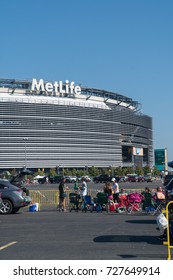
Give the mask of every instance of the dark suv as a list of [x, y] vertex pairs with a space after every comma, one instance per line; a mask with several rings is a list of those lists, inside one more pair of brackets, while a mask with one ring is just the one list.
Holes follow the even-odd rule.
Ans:
[[50, 183], [53, 183], [51, 184], [56, 183], [60, 183], [64, 177], [59, 175], [55, 176], [50, 176], [49, 179]]
[[107, 174], [102, 174], [98, 176], [95, 176], [93, 179], [94, 183], [105, 183], [109, 181], [110, 183], [113, 177], [114, 178], [115, 178], [117, 182], [119, 181], [119, 177], [115, 176], [111, 176]]

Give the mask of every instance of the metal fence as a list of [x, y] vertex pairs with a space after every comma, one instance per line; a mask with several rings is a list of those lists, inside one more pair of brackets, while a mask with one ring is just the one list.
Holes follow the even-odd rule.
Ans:
[[[33, 203], [39, 203], [40, 208], [43, 205], [53, 205], [57, 206], [59, 203], [59, 191], [57, 190], [30, 190], [29, 193]], [[73, 190], [69, 190], [65, 192], [67, 193], [66, 205], [69, 205], [69, 193], [73, 192], [71, 191]], [[95, 198], [97, 191], [94, 190], [92, 191], [93, 190], [89, 191], [89, 195], [90, 195]]]
[[58, 205], [59, 201], [59, 191], [55, 190], [30, 190], [29, 192], [30, 194], [31, 199], [32, 197], [32, 202], [35, 203], [39, 203], [40, 207], [42, 205]]
[[[33, 203], [39, 203], [40, 207], [43, 205], [56, 205], [56, 207], [59, 203], [59, 191], [57, 190], [30, 190], [29, 193]], [[88, 193], [92, 197], [96, 197], [98, 190], [89, 190]], [[74, 192], [71, 190], [67, 190], [66, 192], [67, 194], [66, 205], [69, 205], [69, 193]], [[139, 189], [126, 189], [126, 191], [127, 193], [135, 191], [135, 192], [137, 191], [141, 192], [143, 190]]]

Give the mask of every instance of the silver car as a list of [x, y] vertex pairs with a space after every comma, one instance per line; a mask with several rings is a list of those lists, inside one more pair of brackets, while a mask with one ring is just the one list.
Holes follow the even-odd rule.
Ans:
[[1, 208], [3, 204], [2, 197], [2, 193], [0, 191], [0, 208]]
[[3, 180], [0, 179], [0, 189], [2, 200], [2, 202], [0, 206], [0, 213], [3, 214], [9, 214], [18, 212], [21, 207], [23, 207], [28, 206], [30, 202], [28, 199], [28, 197], [26, 197], [22, 194], [24, 194], [23, 190], [11, 184], [9, 181]]
[[[31, 199], [28, 195], [28, 192], [26, 195], [26, 188], [22, 187], [19, 186], [19, 182], [23, 177], [24, 176], [30, 173], [24, 172], [22, 171], [21, 173], [16, 176], [15, 176], [9, 181], [4, 179], [0, 179], [0, 188], [1, 198], [2, 200], [0, 204], [0, 214], [9, 214], [18, 212], [20, 208], [25, 207], [29, 205], [31, 201]], [[15, 185], [17, 185], [18, 183], [18, 186]]]

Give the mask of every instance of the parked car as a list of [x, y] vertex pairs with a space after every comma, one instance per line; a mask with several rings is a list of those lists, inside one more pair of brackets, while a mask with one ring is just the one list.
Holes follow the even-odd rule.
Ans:
[[153, 182], [153, 177], [151, 176], [146, 176], [144, 177], [146, 182], [148, 183], [149, 182]]
[[56, 176], [49, 176], [49, 179], [50, 183], [53, 183], [51, 184], [56, 183], [60, 183], [62, 181], [63, 177], [63, 176], [58, 175]]
[[165, 198], [167, 202], [172, 201], [173, 201], [173, 178], [172, 178], [165, 187]]
[[119, 177], [115, 176], [111, 176], [107, 174], [102, 174], [98, 176], [95, 176], [93, 179], [94, 184], [95, 183], [104, 183], [108, 181], [111, 182], [111, 181], [113, 177], [116, 178], [117, 182], [119, 181]]
[[96, 176], [93, 178], [93, 182], [96, 183], [103, 183], [107, 181], [111, 181], [111, 177], [109, 175], [105, 174], [101, 174], [101, 175]]
[[0, 179], [0, 190], [2, 201], [3, 202], [0, 208], [0, 213], [3, 214], [9, 214], [18, 212], [20, 208], [25, 207], [29, 205], [31, 201], [31, 199], [29, 196], [29, 192], [25, 186], [24, 185], [24, 179], [25, 175], [29, 175], [33, 172], [27, 169], [22, 169], [19, 174], [13, 176], [8, 180], [4, 179]]
[[131, 174], [133, 175], [129, 175], [127, 181], [130, 182], [145, 182], [145, 180], [144, 176], [139, 175], [141, 176], [139, 176], [135, 174], [136, 175]]
[[18, 212], [21, 207], [24, 207], [29, 205], [31, 200], [28, 200], [28, 197], [24, 196], [24, 193], [22, 189], [10, 183], [8, 180], [0, 179], [0, 190], [2, 198], [2, 204], [0, 207], [0, 213], [3, 214], [9, 214]]
[[45, 184], [47, 182], [47, 178], [49, 177], [45, 176], [42, 178], [38, 178], [37, 180], [39, 184]]
[[138, 182], [138, 176], [128, 176], [128, 182]]
[[127, 182], [128, 178], [127, 176], [120, 176], [119, 178], [119, 182]]
[[91, 178], [90, 177], [86, 175], [87, 176], [82, 176], [82, 180], [83, 179], [87, 182], [91, 182]]
[[138, 176], [137, 179], [138, 182], [145, 182], [145, 178], [142, 176]]
[[65, 180], [66, 178], [66, 183], [72, 183], [76, 182], [77, 178], [76, 176], [64, 176]]
[[1, 208], [3, 204], [2, 197], [2, 193], [0, 191], [0, 208]]

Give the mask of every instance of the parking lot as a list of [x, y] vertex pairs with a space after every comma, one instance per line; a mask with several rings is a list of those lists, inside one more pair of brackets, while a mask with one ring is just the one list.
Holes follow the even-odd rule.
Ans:
[[54, 206], [48, 206], [43, 208], [40, 212], [29, 212], [27, 208], [23, 209], [19, 213], [12, 215], [0, 215], [1, 238], [0, 241], [0, 260], [28, 260], [30, 259], [41, 260], [45, 259], [50, 260], [73, 260], [77, 259], [82, 260], [125, 260], [129, 259], [136, 260], [167, 260], [167, 249], [157, 237], [160, 233], [156, 228], [156, 217], [151, 215], [137, 214], [136, 215], [114, 214], [104, 212], [100, 213], [95, 212], [91, 213], [73, 212], [65, 212], [67, 213], [58, 212]]

